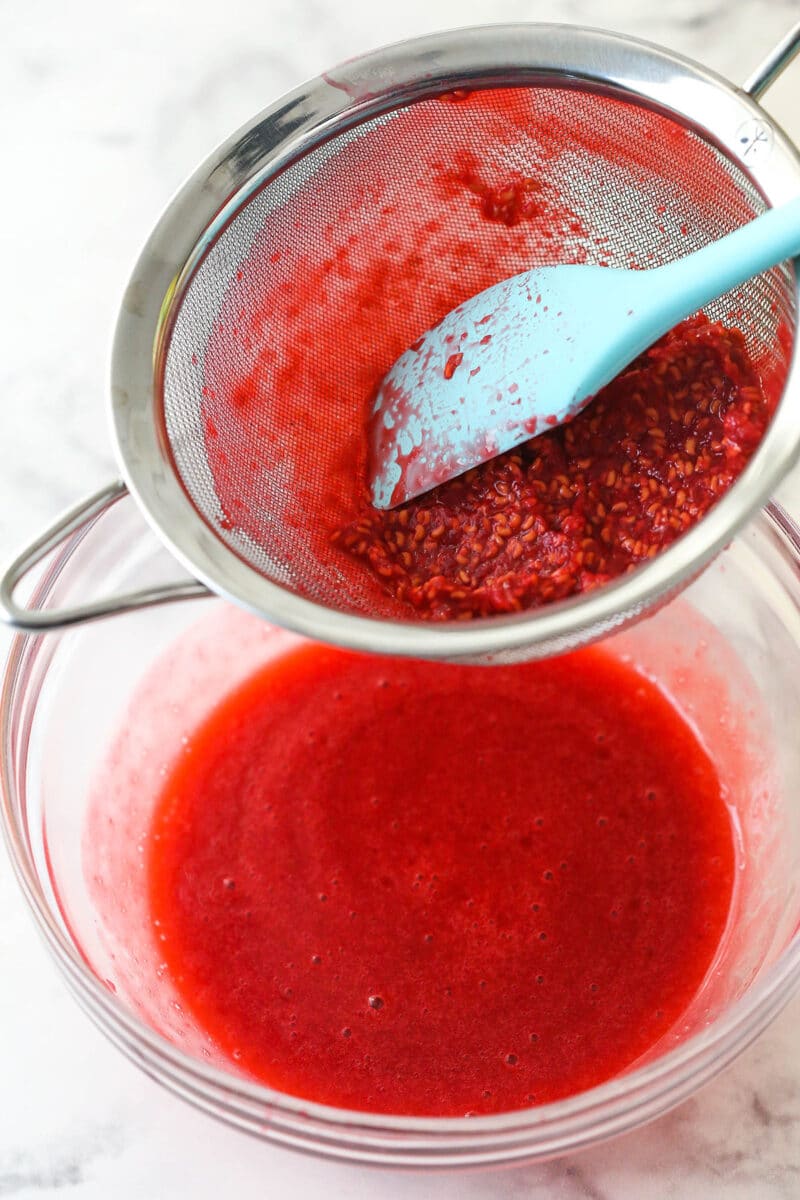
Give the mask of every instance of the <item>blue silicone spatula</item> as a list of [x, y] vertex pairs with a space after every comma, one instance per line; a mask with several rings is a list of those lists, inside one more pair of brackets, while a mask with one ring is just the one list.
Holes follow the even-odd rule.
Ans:
[[576, 415], [601, 388], [672, 326], [735, 286], [787, 258], [800, 254], [800, 198], [771, 210], [723, 238], [667, 265], [641, 271], [578, 265], [534, 268], [496, 284], [453, 309], [396, 361], [379, 388], [369, 428], [372, 496], [376, 508], [392, 508]]

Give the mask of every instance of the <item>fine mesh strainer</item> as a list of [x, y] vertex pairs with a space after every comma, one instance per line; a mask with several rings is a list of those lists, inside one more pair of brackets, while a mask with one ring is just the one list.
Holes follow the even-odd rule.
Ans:
[[[0, 587], [5, 620], [23, 631], [49, 630], [145, 605], [214, 592], [302, 634], [363, 650], [447, 659], [506, 661], [562, 652], [607, 633], [669, 598], [698, 572], [774, 489], [800, 450], [800, 376], [791, 363], [799, 299], [794, 272], [783, 266], [760, 276], [706, 310], [741, 327], [754, 357], [782, 394], [771, 425], [744, 474], [699, 524], [654, 560], [603, 588], [516, 616], [431, 624], [412, 618], [331, 543], [331, 533], [353, 519], [365, 481], [341, 467], [361, 438], [372, 389], [403, 348], [460, 299], [531, 265], [567, 261], [653, 266], [688, 252], [800, 193], [800, 157], [756, 101], [800, 45], [798, 25], [741, 91], [703, 68], [651, 45], [610, 34], [561, 26], [489, 26], [435, 35], [367, 55], [290, 94], [237, 133], [202, 166], [169, 206], [142, 253], [124, 298], [114, 343], [111, 383], [112, 419], [124, 478], [74, 510], [10, 565]], [[62, 611], [30, 611], [14, 602], [13, 591], [26, 571], [67, 536], [78, 533], [128, 488], [161, 538], [197, 580]], [[538, 179], [552, 211], [546, 228], [532, 221], [511, 228], [480, 220], [475, 204], [453, 203], [449, 184], [476, 169]], [[314, 331], [324, 325], [342, 350], [325, 360]]]

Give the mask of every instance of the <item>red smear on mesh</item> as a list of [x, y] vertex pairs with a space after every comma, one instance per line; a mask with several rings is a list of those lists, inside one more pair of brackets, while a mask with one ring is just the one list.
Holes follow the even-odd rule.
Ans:
[[[605, 182], [603, 163], [593, 170], [584, 210], [562, 199], [555, 183], [562, 155], [585, 154], [623, 172], [632, 189], [647, 188], [654, 196], [653, 229], [670, 213], [676, 229], [664, 236], [667, 255], [682, 252], [678, 223], [702, 224], [724, 211], [732, 226], [753, 216], [748, 201], [708, 147], [659, 115], [604, 97], [571, 92], [557, 111], [541, 89], [507, 89], [459, 96], [458, 103], [420, 102], [342, 149], [266, 221], [228, 291], [204, 354], [205, 389], [202, 404], [208, 460], [222, 512], [220, 527], [250, 538], [297, 569], [297, 589], [346, 608], [366, 603], [381, 613], [400, 611], [362, 564], [331, 544], [331, 534], [360, 518], [366, 492], [366, 424], [377, 385], [402, 351], [454, 306], [486, 287], [533, 264], [592, 261], [640, 265], [629, 250], [635, 243], [622, 215], [613, 235], [592, 225], [591, 196]], [[774, 376], [781, 383], [786, 366], [778, 364]]]

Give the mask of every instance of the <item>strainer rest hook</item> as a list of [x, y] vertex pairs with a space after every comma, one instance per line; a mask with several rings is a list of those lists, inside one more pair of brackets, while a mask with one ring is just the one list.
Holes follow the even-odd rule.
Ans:
[[142, 590], [134, 593], [102, 599], [79, 606], [56, 610], [36, 610], [19, 605], [14, 598], [15, 590], [25, 577], [53, 551], [62, 546], [69, 538], [79, 537], [86, 533], [96, 520], [127, 494], [127, 488], [123, 481], [114, 481], [70, 509], [32, 543], [8, 566], [0, 580], [0, 614], [14, 628], [30, 633], [51, 631], [142, 608], [208, 595], [208, 588], [191, 579]]

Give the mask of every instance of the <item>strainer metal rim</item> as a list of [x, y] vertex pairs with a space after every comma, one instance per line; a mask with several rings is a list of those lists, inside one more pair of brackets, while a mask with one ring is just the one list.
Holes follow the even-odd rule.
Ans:
[[[550, 653], [603, 635], [673, 593], [698, 572], [766, 500], [800, 454], [800, 374], [794, 354], [782, 399], [759, 449], [736, 484], [697, 525], [647, 565], [593, 592], [514, 616], [445, 623], [403, 622], [338, 611], [305, 598], [267, 579], [228, 548], [193, 506], [174, 467], [161, 409], [161, 378], [173, 320], [200, 261], [249, 197], [289, 163], [344, 130], [408, 102], [456, 88], [483, 85], [586, 86], [643, 104], [699, 131], [738, 164], [771, 206], [800, 195], [800, 156], [790, 140], [749, 95], [710, 70], [652, 44], [611, 33], [562, 25], [517, 24], [483, 26], [429, 35], [370, 53], [307, 83], [263, 111], [218, 148], [174, 197], [145, 245], [123, 299], [112, 348], [110, 390], [112, 429], [124, 478], [149, 522], [181, 563], [213, 591], [250, 611], [301, 634], [362, 651], [442, 659], [466, 659], [499, 655], [521, 649]], [[768, 149], [755, 163], [748, 160], [741, 130], [752, 130], [754, 121], [764, 133]]]

